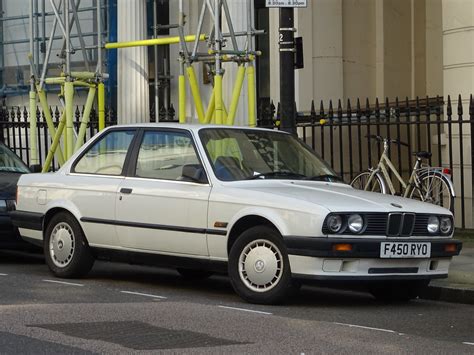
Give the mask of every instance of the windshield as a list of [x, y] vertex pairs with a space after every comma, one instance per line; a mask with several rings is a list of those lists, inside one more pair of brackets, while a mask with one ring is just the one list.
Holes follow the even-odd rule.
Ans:
[[0, 173], [3, 172], [29, 173], [29, 170], [23, 162], [11, 151], [4, 145], [0, 143]]
[[227, 128], [211, 128], [200, 130], [200, 138], [217, 178], [224, 181], [230, 181], [260, 179], [289, 179], [335, 181], [342, 181], [332, 169], [309, 148], [293, 136], [275, 131], [266, 130], [233, 129]]

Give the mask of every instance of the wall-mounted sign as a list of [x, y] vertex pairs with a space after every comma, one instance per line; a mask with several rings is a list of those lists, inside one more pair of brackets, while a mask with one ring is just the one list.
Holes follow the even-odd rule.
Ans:
[[303, 7], [307, 7], [307, 0], [266, 0], [266, 7], [291, 7], [296, 8]]

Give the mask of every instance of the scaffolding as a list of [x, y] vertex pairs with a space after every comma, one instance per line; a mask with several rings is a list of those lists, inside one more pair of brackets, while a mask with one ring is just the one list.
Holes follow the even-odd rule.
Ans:
[[[183, 0], [179, 0], [178, 23], [165, 26], [178, 29], [178, 36], [157, 37], [156, 8], [156, 0], [154, 22], [155, 38], [129, 42], [103, 43], [102, 34], [102, 0], [96, 0], [97, 45], [86, 47], [78, 15], [81, 0], [49, 0], [53, 11], [54, 21], [45, 51], [42, 65], [39, 64], [38, 49], [34, 42], [35, 30], [38, 26], [38, 18], [35, 6], [36, 0], [30, 0], [30, 52], [28, 56], [30, 63], [30, 89], [29, 94], [31, 163], [38, 164], [36, 117], [35, 116], [37, 101], [41, 105], [52, 142], [42, 169], [43, 172], [49, 171], [54, 156], [61, 166], [83, 143], [92, 108], [96, 98], [99, 116], [99, 130], [105, 129], [105, 95], [104, 82], [109, 76], [103, 72], [102, 58], [103, 50], [140, 46], [179, 45], [180, 51], [179, 55], [180, 71], [178, 80], [179, 104], [179, 123], [186, 123], [186, 80], [190, 89], [199, 122], [234, 125], [235, 118], [244, 80], [247, 75], [248, 89], [248, 118], [250, 126], [256, 126], [255, 78], [254, 61], [261, 53], [253, 49], [253, 37], [264, 32], [255, 30], [252, 26], [251, 0], [246, 0], [247, 20], [247, 30], [235, 33], [228, 5], [227, 0], [207, 0], [203, 2], [195, 35], [185, 35], [185, 15], [183, 9]], [[211, 98], [205, 111], [193, 64], [204, 62], [210, 65], [213, 76], [213, 88]], [[235, 63], [238, 67], [231, 100], [228, 111], [223, 100], [222, 89], [224, 73], [222, 63]], [[59, 86], [59, 98], [63, 108], [58, 126], [54, 125], [50, 112], [46, 94], [45, 86]], [[87, 88], [88, 94], [79, 129], [76, 134], [73, 125], [75, 88]], [[61, 63], [61, 75], [54, 77], [47, 77], [53, 41], [62, 40]], [[71, 69], [71, 54], [81, 51], [85, 69], [82, 73]], [[86, 54], [87, 49], [97, 49], [97, 65], [93, 70]], [[71, 42], [73, 25], [81, 48], [73, 48]], [[209, 34], [204, 34], [203, 29], [206, 18], [211, 20], [212, 29]], [[236, 37], [246, 37], [244, 48], [239, 48]], [[208, 50], [202, 54], [199, 50], [199, 42], [206, 42]], [[226, 20], [229, 33], [222, 33], [222, 19]], [[231, 48], [225, 49], [230, 38]], [[155, 103], [156, 115], [158, 121], [158, 107]], [[55, 35], [59, 26], [60, 34]], [[187, 48], [192, 42], [192, 49]], [[155, 50], [155, 66], [157, 60]], [[155, 77], [155, 89], [157, 84]]]
[[[99, 117], [99, 131], [105, 127], [105, 91], [104, 82], [109, 76], [103, 72], [102, 50], [103, 46], [102, 41], [103, 26], [102, 19], [102, 1], [98, 0], [95, 8], [97, 31], [97, 44], [86, 47], [78, 13], [85, 10], [80, 7], [81, 0], [48, 0], [53, 11], [47, 15], [54, 16], [50, 35], [48, 41], [44, 43], [43, 61], [40, 65], [38, 38], [37, 34], [39, 25], [37, 1], [30, 0], [29, 23], [29, 50], [28, 59], [30, 63], [30, 82], [29, 101], [30, 113], [29, 117], [30, 133], [31, 161], [33, 165], [38, 164], [39, 160], [37, 148], [37, 123], [35, 115], [38, 101], [44, 113], [44, 117], [52, 143], [42, 168], [43, 172], [49, 171], [54, 156], [62, 166], [83, 143], [92, 108], [96, 97]], [[54, 124], [50, 111], [46, 93], [46, 86], [50, 87], [59, 86], [59, 100], [63, 108], [57, 130]], [[73, 128], [74, 113], [74, 98], [75, 88], [87, 88], [88, 94], [78, 133]], [[61, 71], [60, 75], [56, 77], [48, 77], [53, 41], [61, 41], [61, 51], [59, 55]], [[73, 71], [71, 67], [71, 55], [77, 52], [82, 52], [83, 66], [86, 70], [82, 72]], [[97, 50], [97, 62], [93, 70], [86, 51], [91, 49]], [[79, 39], [79, 48], [74, 48], [71, 41], [73, 36]], [[43, 5], [43, 40], [45, 40], [45, 14]], [[55, 35], [59, 27], [59, 36]], [[72, 34], [74, 26], [76, 34]]]
[[[227, 0], [209, 0], [203, 1], [195, 34], [185, 35], [185, 20], [186, 16], [183, 10], [183, 0], [179, 0], [178, 20], [177, 24], [166, 25], [166, 28], [176, 28], [179, 36], [171, 36], [137, 41], [109, 43], [105, 45], [105, 49], [114, 49], [138, 46], [153, 46], [175, 44], [179, 44], [180, 48], [179, 60], [181, 65], [178, 80], [179, 105], [178, 114], [180, 124], [186, 122], [186, 76], [190, 88], [199, 123], [234, 124], [239, 100], [245, 76], [247, 76], [248, 88], [248, 117], [250, 126], [256, 126], [255, 72], [254, 67], [254, 60], [262, 53], [253, 49], [253, 36], [265, 33], [252, 28], [252, 15], [251, 0], [246, 0], [247, 30], [235, 33]], [[205, 62], [211, 65], [214, 80], [214, 85], [210, 101], [205, 112], [193, 64], [200, 62]], [[222, 90], [224, 71], [222, 66], [223, 62], [232, 62], [238, 65], [237, 74], [233, 89], [232, 99], [228, 111], [223, 100]], [[211, 19], [212, 29], [209, 34], [204, 34], [203, 29], [206, 18]], [[208, 49], [206, 53], [197, 52], [201, 41], [207, 42]], [[239, 48], [236, 38], [242, 36], [246, 38], [245, 48]], [[230, 32], [222, 33], [222, 21], [224, 17]], [[230, 50], [225, 49], [229, 37], [232, 46]], [[155, 14], [154, 19], [154, 30], [158, 27]], [[155, 96], [155, 109], [159, 109], [157, 105], [158, 100]], [[192, 51], [188, 47], [189, 42], [193, 42]]]

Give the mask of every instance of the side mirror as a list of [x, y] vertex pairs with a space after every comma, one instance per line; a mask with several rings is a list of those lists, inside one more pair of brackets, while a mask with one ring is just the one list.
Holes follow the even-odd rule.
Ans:
[[203, 168], [201, 165], [197, 164], [188, 164], [183, 166], [182, 173], [182, 180], [185, 181], [190, 181], [199, 183], [203, 183], [203, 184], [208, 182]]
[[42, 171], [42, 166], [39, 164], [29, 165], [29, 170], [33, 173], [41, 173]]

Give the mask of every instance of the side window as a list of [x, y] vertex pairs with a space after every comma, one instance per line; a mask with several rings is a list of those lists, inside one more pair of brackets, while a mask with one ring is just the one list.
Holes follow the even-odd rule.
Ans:
[[201, 164], [198, 158], [192, 142], [192, 138], [185, 132], [159, 131], [146, 131], [141, 144], [137, 160], [136, 173], [136, 177], [150, 178], [168, 180], [193, 181], [200, 182], [205, 175]]
[[73, 171], [77, 173], [98, 174], [118, 176], [121, 175], [127, 152], [136, 131], [111, 131], [90, 147], [87, 151], [76, 164]]

